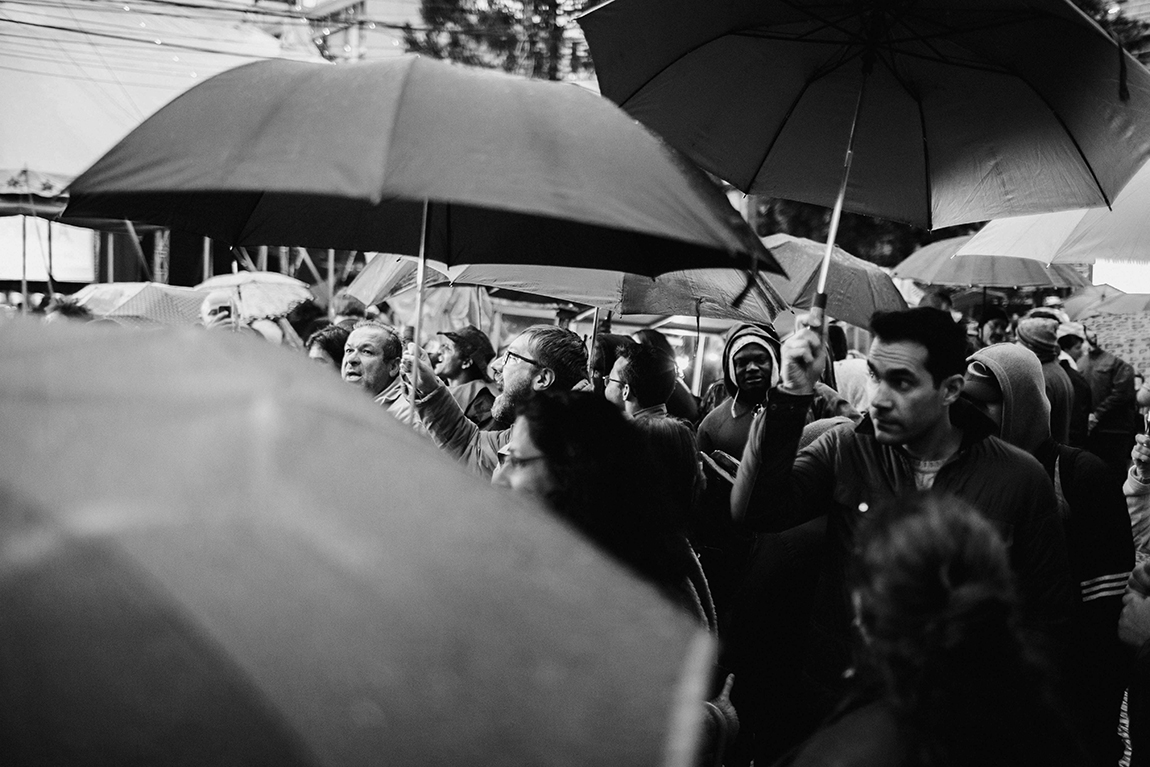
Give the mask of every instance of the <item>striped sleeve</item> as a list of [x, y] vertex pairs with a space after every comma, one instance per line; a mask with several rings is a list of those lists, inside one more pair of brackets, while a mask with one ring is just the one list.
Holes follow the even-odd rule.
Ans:
[[1085, 580], [1080, 583], [1081, 602], [1087, 602], [1106, 597], [1123, 597], [1130, 571], [1112, 574], [1104, 575]]

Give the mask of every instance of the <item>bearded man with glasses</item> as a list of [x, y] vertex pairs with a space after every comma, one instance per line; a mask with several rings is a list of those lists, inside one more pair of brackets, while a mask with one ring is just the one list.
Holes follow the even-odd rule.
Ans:
[[[500, 390], [492, 406], [491, 414], [494, 419], [507, 423], [514, 422], [516, 409], [536, 392], [569, 390], [586, 380], [587, 355], [581, 339], [571, 331], [552, 325], [536, 325], [525, 329], [491, 365]], [[416, 406], [419, 419], [437, 445], [464, 463], [479, 476], [489, 480], [499, 462], [499, 452], [510, 440], [512, 430], [482, 431], [467, 418], [428, 364], [420, 358]], [[403, 367], [409, 372], [416, 357], [413, 344], [403, 356]]]

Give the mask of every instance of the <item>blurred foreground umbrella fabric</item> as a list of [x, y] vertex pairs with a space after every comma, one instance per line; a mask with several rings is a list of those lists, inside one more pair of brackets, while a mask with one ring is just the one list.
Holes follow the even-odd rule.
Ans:
[[72, 183], [66, 217], [124, 217], [202, 234], [232, 245], [280, 245], [363, 250], [416, 255], [426, 232], [426, 257], [448, 263], [542, 263], [653, 274], [688, 268], [743, 266], [779, 269], [743, 219], [706, 175], [611, 103], [579, 86], [538, 81], [411, 56], [337, 66], [281, 61], [259, 62], [230, 70], [195, 87], [157, 112]]
[[[510, 290], [587, 305], [621, 314], [683, 315], [767, 323], [786, 308], [786, 303], [762, 273], [756, 276], [757, 284], [747, 289], [748, 276], [737, 269], [693, 269], [665, 273], [652, 277], [632, 273], [553, 266], [478, 264], [453, 266], [429, 262], [429, 284], [471, 285]], [[417, 261], [409, 257], [379, 255], [362, 271], [348, 288], [348, 292], [369, 304], [415, 288]], [[746, 291], [742, 301], [735, 302]]]
[[1072, 293], [1064, 302], [1063, 309], [1071, 320], [1076, 320], [1099, 304], [1113, 297], [1126, 294], [1125, 292], [1108, 284], [1101, 284], [1088, 286]]
[[1045, 265], [1030, 259], [983, 255], [967, 255], [960, 258], [954, 255], [971, 240], [971, 234], [937, 241], [923, 246], [891, 270], [893, 276], [936, 286], [1017, 288], [1022, 287], [1067, 288], [1084, 288], [1090, 284], [1086, 278], [1067, 265]]
[[[867, 327], [872, 314], [879, 310], [888, 311], [906, 309], [906, 303], [888, 274], [875, 264], [856, 257], [836, 246], [832, 254], [827, 281], [828, 303], [828, 315], [860, 327]], [[818, 271], [824, 255], [825, 243], [780, 233], [763, 238], [764, 245], [769, 248], [789, 275], [789, 280], [768, 275], [768, 280], [790, 307], [799, 310], [810, 310], [815, 293]]]
[[308, 300], [313, 300], [314, 296], [309, 286], [302, 281], [280, 273], [264, 271], [240, 271], [233, 274], [212, 276], [195, 287], [203, 292], [219, 289], [230, 289], [234, 292], [242, 319], [246, 321], [281, 317], [289, 313], [292, 309]]
[[580, 17], [603, 93], [710, 172], [747, 192], [833, 207], [848, 167], [843, 209], [933, 229], [999, 217], [1108, 204], [1150, 155], [1150, 72], [1068, 0], [893, 2], [886, 0], [733, 0], [716, 4], [691, 0], [607, 0]]
[[6, 439], [0, 479], [0, 732], [5, 764], [357, 765], [376, 764], [689, 764], [714, 646], [692, 621], [537, 507], [477, 481], [335, 376], [281, 349], [230, 334], [175, 329], [143, 334], [108, 327], [43, 325], [14, 320], [0, 327], [0, 430]]

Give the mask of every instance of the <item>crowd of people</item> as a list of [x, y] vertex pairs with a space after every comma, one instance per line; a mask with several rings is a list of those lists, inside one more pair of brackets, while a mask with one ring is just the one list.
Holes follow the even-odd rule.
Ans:
[[[1144, 432], [1133, 370], [1055, 308], [1034, 309], [1012, 323], [991, 311], [971, 333], [944, 308], [925, 307], [874, 315], [866, 354], [847, 355], [840, 327], [802, 327], [783, 340], [769, 323], [737, 325], [726, 336], [721, 381], [701, 398], [684, 387], [668, 340], [656, 331], [584, 339], [557, 325], [530, 326], [498, 352], [485, 332], [471, 325], [439, 334], [434, 360], [395, 327], [344, 298], [334, 321], [316, 318], [298, 346], [486, 482], [532, 497], [659, 591], [720, 641], [710, 700], [707, 761], [717, 764], [874, 765], [1150, 765], [1150, 438]], [[226, 296], [212, 294], [201, 309], [204, 327], [252, 333]]]

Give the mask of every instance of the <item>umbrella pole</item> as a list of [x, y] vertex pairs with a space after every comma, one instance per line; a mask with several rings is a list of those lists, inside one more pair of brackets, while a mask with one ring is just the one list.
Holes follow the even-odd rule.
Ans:
[[592, 362], [597, 344], [597, 338], [599, 329], [600, 317], [600, 307], [594, 307], [593, 322], [591, 334], [591, 342], [589, 346], [588, 356], [587, 373], [588, 381], [594, 383]]
[[816, 290], [808, 320], [810, 327], [820, 329], [825, 327], [825, 311], [827, 304], [826, 286], [828, 274], [848, 184], [850, 169], [853, 157], [853, 145], [867, 79], [869, 72], [869, 66], [864, 65], [863, 80], [860, 87], [852, 120], [844, 162], [843, 172], [837, 196], [832, 212], [824, 256], [820, 268]]
[[416, 404], [419, 375], [418, 356], [420, 352], [420, 340], [425, 282], [426, 260], [426, 244], [429, 221], [428, 216], [428, 201], [425, 197], [422, 208], [422, 221], [417, 274], [416, 305], [412, 339], [416, 346], [416, 357], [412, 362], [412, 370], [410, 398], [412, 421], [414, 426], [416, 414]]
[[21, 314], [28, 315], [28, 310], [29, 292], [27, 278], [27, 236], [26, 227], [27, 215], [21, 216], [22, 248], [22, 262], [21, 279], [22, 297]]

